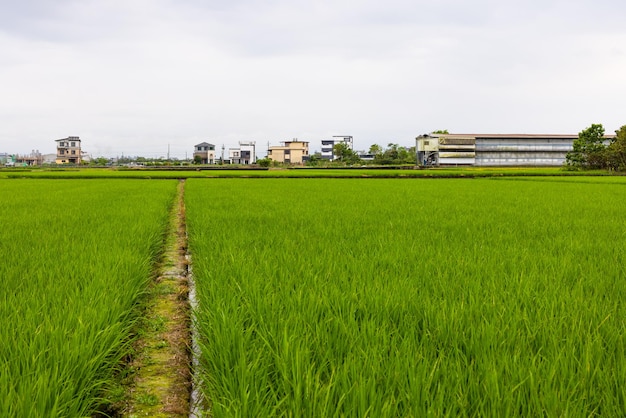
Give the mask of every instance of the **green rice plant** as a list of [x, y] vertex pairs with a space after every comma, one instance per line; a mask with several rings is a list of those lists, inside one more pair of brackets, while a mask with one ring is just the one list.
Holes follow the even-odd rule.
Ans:
[[198, 179], [187, 181], [186, 208], [194, 275], [198, 294], [197, 325], [200, 336], [203, 393], [215, 417], [236, 416], [608, 416], [626, 416], [626, 361], [624, 356], [626, 339], [626, 217], [626, 190], [621, 183], [583, 183], [473, 179], [414, 180], [288, 179], [279, 181]]
[[132, 338], [131, 332], [142, 296], [149, 282], [153, 264], [161, 251], [163, 229], [176, 188], [174, 181], [76, 180], [0, 180], [0, 275], [2, 282], [0, 293], [0, 415], [10, 417], [88, 416], [112, 401], [103, 397], [124, 356], [128, 354]]
[[565, 170], [559, 167], [453, 167], [424, 169], [377, 167], [355, 167], [333, 168], [299, 167], [273, 170], [261, 169], [255, 167], [233, 169], [226, 166], [208, 167], [165, 168], [158, 169], [150, 168], [139, 168], [135, 169], [121, 168], [46, 168], [0, 169], [0, 178], [95, 179], [111, 178], [138, 179], [170, 179], [193, 178], [433, 178], [525, 176], [551, 176], [566, 177], [613, 176], [608, 171], [602, 170], [581, 172]]

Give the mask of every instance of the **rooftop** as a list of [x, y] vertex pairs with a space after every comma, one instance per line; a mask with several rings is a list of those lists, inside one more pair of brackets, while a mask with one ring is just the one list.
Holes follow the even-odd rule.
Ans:
[[[497, 139], [577, 139], [579, 134], [428, 134], [432, 137], [441, 137], [453, 139], [458, 138], [474, 138]], [[604, 138], [612, 138], [616, 135], [605, 135]]]

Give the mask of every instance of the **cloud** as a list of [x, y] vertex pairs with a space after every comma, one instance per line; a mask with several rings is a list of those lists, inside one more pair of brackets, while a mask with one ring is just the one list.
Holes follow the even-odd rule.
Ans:
[[625, 123], [619, 101], [624, 92], [626, 32], [619, 21], [626, 7], [613, 1], [478, 1], [469, 3], [456, 0], [434, 1], [316, 1], [292, 0], [176, 1], [170, 0], [36, 1], [7, 4], [0, 14], [0, 78], [9, 81], [0, 85], [0, 142], [6, 152], [26, 152], [33, 148], [54, 150], [54, 139], [79, 134], [88, 149], [148, 154], [179, 146], [179, 155], [201, 140], [233, 147], [238, 140], [279, 141], [295, 137], [313, 142], [337, 133], [354, 135], [356, 147], [366, 149], [372, 142], [411, 145], [415, 136], [429, 130], [509, 132], [577, 132], [592, 122], [604, 122], [608, 132]]

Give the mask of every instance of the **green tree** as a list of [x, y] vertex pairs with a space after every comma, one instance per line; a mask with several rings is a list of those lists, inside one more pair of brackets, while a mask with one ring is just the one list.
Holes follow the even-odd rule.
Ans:
[[351, 154], [347, 160], [345, 161], [348, 163], [353, 165], [362, 163], [361, 159], [357, 153], [351, 150]]
[[356, 164], [361, 160], [358, 156], [347, 144], [343, 142], [339, 142], [333, 146], [333, 153], [342, 163], [349, 164]]
[[383, 152], [383, 148], [380, 145], [376, 144], [372, 144], [369, 149], [369, 153], [375, 155], [381, 154]]
[[193, 163], [196, 164], [201, 164], [202, 160], [201, 156], [199, 155], [195, 155], [193, 158]]
[[333, 145], [333, 155], [337, 158], [342, 161], [344, 161], [344, 159], [350, 155], [350, 148], [344, 142], [340, 142]]
[[399, 144], [389, 143], [387, 147], [387, 150], [383, 153], [388, 155], [386, 156], [393, 161], [397, 160], [398, 159], [399, 151]]
[[416, 158], [415, 147], [406, 148], [394, 143], [389, 143], [387, 147], [383, 152], [374, 155], [374, 164], [387, 165], [391, 165], [416, 164]]
[[308, 161], [306, 161], [305, 165], [310, 166], [318, 166], [322, 165], [325, 161], [319, 152], [310, 155]]
[[92, 160], [92, 162], [93, 165], [101, 166], [105, 166], [109, 161], [107, 158], [103, 157], [98, 157]]
[[256, 163], [261, 167], [270, 167], [272, 162], [272, 160], [268, 157], [264, 157], [266, 158], [258, 159], [257, 159]]
[[604, 144], [604, 128], [602, 124], [592, 124], [590, 127], [580, 132], [577, 139], [573, 141], [573, 150], [566, 155], [566, 164], [573, 167], [589, 169], [607, 167], [606, 148]]
[[607, 165], [612, 169], [620, 171], [626, 171], [626, 125], [625, 125], [615, 131], [616, 137], [612, 139], [606, 150], [607, 160]]
[[404, 161], [405, 164], [409, 164], [416, 165], [417, 163], [416, 147], [414, 146], [407, 148], [406, 150], [408, 154]]
[[432, 134], [449, 134], [448, 130], [435, 130], [437, 131], [433, 131]]

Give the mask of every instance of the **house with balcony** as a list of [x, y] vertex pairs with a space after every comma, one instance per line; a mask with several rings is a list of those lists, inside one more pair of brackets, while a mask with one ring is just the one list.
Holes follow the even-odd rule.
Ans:
[[282, 145], [278, 146], [270, 146], [268, 150], [268, 158], [280, 163], [297, 164], [302, 164], [309, 156], [309, 142], [293, 139], [295, 140], [281, 142]]
[[256, 163], [256, 145], [255, 141], [249, 141], [245, 142], [239, 141], [239, 148], [229, 148], [229, 159], [231, 164], [240, 164], [247, 165]]
[[56, 161], [55, 159], [56, 164], [82, 164], [81, 139], [77, 136], [70, 136], [63, 139], [56, 140], [57, 146]]
[[194, 160], [198, 160], [198, 156], [200, 164], [215, 164], [215, 145], [204, 142], [201, 143], [194, 146], [194, 151], [193, 156]]

